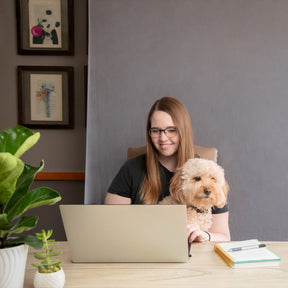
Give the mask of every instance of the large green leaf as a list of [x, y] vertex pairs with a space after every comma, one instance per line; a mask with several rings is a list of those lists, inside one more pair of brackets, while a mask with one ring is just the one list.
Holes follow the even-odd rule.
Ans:
[[16, 218], [20, 217], [23, 213], [33, 208], [45, 205], [52, 205], [61, 200], [61, 196], [55, 191], [49, 188], [45, 187], [41, 187], [30, 191], [22, 198], [19, 201], [13, 208], [11, 212], [7, 213], [8, 217], [8, 220], [11, 221]]
[[20, 156], [34, 145], [36, 144], [40, 137], [40, 133], [39, 132], [35, 133], [26, 127], [18, 125], [8, 129], [0, 132], [0, 152], [9, 152], [17, 157], [21, 157]]
[[15, 192], [16, 188], [17, 181], [20, 176], [21, 175], [24, 168], [24, 163], [20, 159], [9, 153], [1, 152], [0, 155], [0, 205], [4, 205], [10, 198], [13, 194]]
[[35, 167], [25, 164], [24, 169], [21, 175], [18, 180], [16, 190], [12, 197], [9, 200], [6, 205], [4, 209], [5, 213], [9, 213], [13, 207], [15, 207], [16, 203], [22, 198], [29, 192], [29, 188], [33, 182], [36, 174], [43, 169], [44, 165], [44, 161], [41, 161], [40, 165], [39, 167]]
[[43, 242], [34, 236], [28, 235], [23, 237], [13, 238], [9, 238], [11, 234], [21, 233], [33, 229], [36, 225], [38, 220], [38, 216], [22, 216], [27, 210], [44, 205], [52, 205], [61, 200], [61, 196], [55, 191], [49, 188], [43, 187], [34, 189], [30, 191], [30, 187], [34, 180], [36, 174], [43, 169], [44, 165], [43, 160], [38, 168], [25, 164], [19, 159], [22, 155], [26, 151], [36, 144], [40, 137], [40, 132], [35, 133], [23, 126], [16, 126], [0, 132], [0, 221], [0, 237], [1, 247], [7, 247], [19, 244], [27, 244], [37, 249], [42, 248]]
[[41, 249], [43, 246], [43, 242], [40, 240], [35, 236], [30, 235], [26, 235], [26, 236], [16, 238], [8, 239], [7, 243], [9, 247], [10, 246], [17, 244], [26, 244], [36, 249]]
[[[13, 233], [17, 234], [21, 233], [25, 231], [28, 231], [36, 227], [38, 220], [39, 217], [37, 216], [23, 216], [13, 227], [8, 230], [2, 230], [1, 232], [1, 236], [3, 233], [3, 236], [1, 237], [8, 236]], [[5, 232], [5, 236], [4, 234]]]
[[3, 213], [4, 214], [0, 214], [0, 237], [4, 237], [4, 235], [2, 235], [2, 231], [4, 231], [8, 229], [9, 229], [9, 223], [7, 218], [7, 214]]
[[38, 132], [36, 133], [35, 133], [31, 136], [25, 140], [25, 141], [19, 148], [16, 152], [15, 155], [16, 157], [20, 157], [28, 150], [37, 143], [40, 137], [40, 133]]

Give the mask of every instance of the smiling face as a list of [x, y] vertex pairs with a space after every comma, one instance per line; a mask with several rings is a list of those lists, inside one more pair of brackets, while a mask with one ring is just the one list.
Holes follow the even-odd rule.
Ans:
[[[173, 137], [169, 137], [162, 131], [160, 135], [157, 137], [151, 137], [151, 140], [155, 148], [158, 152], [159, 160], [165, 161], [170, 158], [173, 157], [177, 156], [177, 152], [179, 147], [179, 140], [180, 138], [178, 133]], [[150, 122], [151, 124], [151, 128], [155, 128], [163, 130], [167, 128], [177, 128], [170, 115], [167, 113], [163, 111], [154, 111], [151, 117]]]

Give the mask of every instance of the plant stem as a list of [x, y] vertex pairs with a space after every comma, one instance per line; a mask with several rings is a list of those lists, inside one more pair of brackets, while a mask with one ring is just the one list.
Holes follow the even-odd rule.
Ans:
[[0, 237], [0, 248], [5, 248], [7, 244], [7, 237]]

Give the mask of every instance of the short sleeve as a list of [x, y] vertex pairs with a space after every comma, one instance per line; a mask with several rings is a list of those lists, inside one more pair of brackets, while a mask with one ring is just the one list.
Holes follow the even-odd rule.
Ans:
[[140, 190], [142, 183], [145, 171], [145, 166], [146, 164], [145, 157], [142, 155], [138, 157], [127, 161], [120, 169], [113, 180], [108, 190], [109, 193], [116, 194], [131, 199], [132, 203], [138, 202]]

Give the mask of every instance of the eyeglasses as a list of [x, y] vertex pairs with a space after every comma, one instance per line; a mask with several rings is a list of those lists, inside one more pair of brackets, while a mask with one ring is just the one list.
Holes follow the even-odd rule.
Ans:
[[172, 138], [176, 136], [178, 133], [178, 131], [176, 127], [167, 127], [169, 128], [162, 129], [156, 128], [152, 128], [148, 129], [149, 133], [149, 135], [153, 138], [159, 137], [161, 136], [161, 132], [165, 132], [164, 133], [168, 138]]

